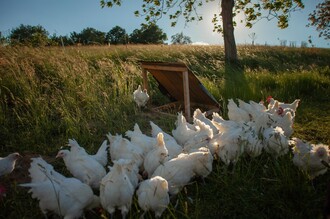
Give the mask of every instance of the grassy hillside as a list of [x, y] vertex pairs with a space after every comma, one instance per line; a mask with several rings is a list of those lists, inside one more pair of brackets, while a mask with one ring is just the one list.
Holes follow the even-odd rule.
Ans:
[[[314, 143], [330, 144], [330, 62], [330, 50], [312, 48], [254, 47], [239, 47], [240, 67], [225, 66], [223, 48], [218, 46], [149, 46], [76, 47], [66, 48], [31, 48], [19, 47], [15, 48], [5, 47], [0, 48], [0, 137], [1, 157], [15, 151], [20, 152], [24, 157], [18, 164], [18, 168], [10, 175], [0, 179], [1, 183], [10, 186], [6, 198], [0, 201], [0, 218], [42, 218], [37, 202], [31, 198], [26, 189], [18, 187], [16, 183], [27, 182], [27, 162], [31, 156], [43, 155], [59, 171], [67, 174], [62, 161], [53, 159], [60, 147], [66, 145], [68, 138], [74, 138], [90, 152], [95, 152], [108, 132], [123, 134], [137, 122], [144, 133], [150, 134], [149, 120], [153, 121], [166, 131], [170, 132], [174, 127], [174, 118], [152, 113], [148, 108], [141, 113], [136, 107], [132, 99], [132, 93], [142, 81], [139, 60], [158, 61], [178, 61], [186, 63], [223, 107], [222, 114], [226, 117], [226, 106], [228, 98], [239, 98], [243, 100], [264, 100], [270, 95], [281, 101], [290, 102], [297, 98], [302, 99], [295, 120], [293, 136]], [[186, 191], [179, 194], [179, 206], [176, 210], [171, 205], [163, 218], [321, 218], [326, 192], [326, 188], [330, 178], [329, 173], [317, 178], [312, 182], [292, 164], [292, 153], [276, 160], [265, 154], [256, 158], [242, 157], [232, 172], [219, 161], [214, 161], [214, 170], [204, 183], [197, 181], [188, 186]], [[151, 84], [149, 93], [152, 97], [152, 105], [157, 106], [169, 102], [158, 89], [156, 82], [150, 77]], [[136, 203], [132, 207], [130, 218], [136, 218], [140, 213]], [[89, 218], [101, 218], [95, 213], [90, 213]]]

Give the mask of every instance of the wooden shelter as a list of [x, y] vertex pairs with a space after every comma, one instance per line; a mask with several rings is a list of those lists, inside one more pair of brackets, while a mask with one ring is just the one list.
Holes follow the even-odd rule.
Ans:
[[184, 114], [188, 121], [191, 117], [191, 108], [198, 105], [201, 110], [206, 111], [208, 115], [212, 112], [216, 112], [220, 110], [219, 104], [211, 94], [207, 90], [193, 73], [189, 69], [184, 63], [150, 62], [142, 61], [140, 62], [143, 72], [143, 76], [144, 88], [148, 90], [148, 80], [147, 73], [149, 72], [171, 97], [176, 100], [176, 102], [155, 108], [154, 109], [159, 111], [167, 107], [175, 105], [180, 104], [184, 106]]

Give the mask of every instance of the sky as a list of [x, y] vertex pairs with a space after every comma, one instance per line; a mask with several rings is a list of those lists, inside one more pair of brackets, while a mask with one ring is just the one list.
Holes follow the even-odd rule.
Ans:
[[[0, 0], [0, 30], [4, 35], [8, 35], [12, 29], [17, 27], [21, 24], [28, 25], [40, 25], [46, 29], [50, 35], [54, 34], [63, 36], [66, 35], [70, 36], [71, 31], [80, 32], [85, 28], [91, 27], [103, 32], [107, 32], [117, 25], [125, 29], [129, 35], [133, 30], [141, 28], [140, 24], [144, 22], [144, 18], [135, 16], [133, 12], [141, 8], [142, 0], [123, 0], [122, 6], [110, 8], [101, 8], [99, 0], [11, 0]], [[330, 48], [330, 42], [318, 37], [318, 33], [314, 27], [307, 28], [308, 16], [322, 0], [303, 0], [305, 8], [291, 14], [289, 22], [289, 27], [283, 30], [278, 28], [275, 20], [268, 21], [264, 20], [259, 21], [250, 29], [247, 28], [237, 20], [237, 25], [234, 32], [237, 44], [251, 44], [252, 41], [250, 37], [253, 32], [256, 36], [255, 43], [262, 45], [279, 45], [281, 40], [286, 40], [288, 45], [292, 41], [299, 47], [303, 41], [307, 42], [310, 35], [315, 47]], [[219, 13], [219, 0], [216, 0], [206, 4], [199, 10], [199, 14], [203, 16], [203, 21], [185, 24], [182, 18], [175, 27], [171, 27], [169, 19], [163, 18], [156, 24], [166, 33], [170, 44], [171, 36], [181, 32], [185, 35], [190, 37], [193, 43], [208, 44], [223, 44], [223, 40], [221, 35], [213, 32], [213, 25], [211, 22], [214, 13]]]

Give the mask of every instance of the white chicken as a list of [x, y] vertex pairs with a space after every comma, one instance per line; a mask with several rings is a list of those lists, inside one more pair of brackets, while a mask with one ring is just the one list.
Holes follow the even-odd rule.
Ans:
[[150, 179], [148, 179], [140, 183], [138, 190], [136, 192], [138, 200], [138, 203], [141, 208], [144, 212], [142, 216], [148, 211], [150, 210], [154, 212], [155, 212], [155, 216], [156, 218], [160, 218], [162, 214], [166, 209], [169, 204], [170, 201], [168, 191], [168, 182], [163, 178], [159, 176], [155, 176]]
[[254, 124], [256, 130], [260, 130], [260, 133], [262, 133], [264, 129], [276, 126], [275, 124], [275, 120], [274, 115], [268, 112], [261, 112], [257, 118], [255, 119]]
[[217, 128], [220, 133], [222, 132], [226, 132], [228, 129], [235, 128], [239, 128], [241, 126], [241, 122], [234, 121], [230, 120], [226, 120], [217, 113], [213, 113], [212, 118], [212, 122], [216, 128]]
[[267, 96], [268, 108], [268, 109], [273, 108], [277, 101], [278, 103], [277, 108], [280, 107], [283, 109], [287, 109], [288, 108], [292, 110], [293, 112], [297, 112], [296, 111], [298, 107], [300, 102], [300, 99], [295, 99], [292, 103], [288, 103], [280, 102], [277, 100], [276, 100], [270, 96], [268, 98]]
[[265, 111], [260, 111], [254, 115], [253, 116], [252, 122], [255, 122], [256, 130], [258, 130], [262, 131], [264, 129], [278, 126], [282, 128], [285, 136], [289, 137], [292, 135], [293, 131], [293, 118], [292, 113], [288, 111], [282, 112], [282, 114], [278, 114], [277, 110], [271, 111], [273, 110], [263, 110]]
[[87, 185], [75, 178], [68, 178], [55, 171], [52, 165], [49, 164], [40, 157], [38, 158], [32, 158], [31, 167], [29, 168], [29, 172], [31, 179], [31, 183], [20, 184], [20, 186], [26, 187], [30, 187], [29, 193], [30, 191], [32, 194], [32, 198], [37, 198], [39, 201], [39, 206], [42, 212], [47, 219], [47, 212], [51, 211], [62, 217], [65, 219], [77, 219], [83, 216], [84, 209], [91, 209], [100, 205], [100, 198], [94, 195], [92, 189]]
[[[261, 130], [264, 130], [259, 126], [255, 124], [257, 123], [252, 121], [250, 122], [238, 122], [227, 120], [225, 120], [220, 116], [214, 113], [212, 121], [224, 136], [221, 136], [219, 140], [220, 140], [224, 138], [229, 135], [223, 133], [231, 132], [235, 133], [236, 132], [238, 134], [237, 139], [239, 139], [237, 142], [241, 144], [244, 149], [244, 153], [245, 151], [249, 156], [254, 157], [258, 156], [262, 153], [263, 145], [262, 139], [260, 135]], [[237, 141], [233, 139], [235, 143]], [[237, 131], [232, 131], [235, 130]]]
[[282, 128], [286, 137], [290, 137], [292, 135], [293, 131], [293, 118], [291, 113], [290, 112], [286, 112], [286, 113], [282, 115], [278, 115], [276, 112], [273, 114], [268, 111], [264, 112], [260, 112], [259, 116], [255, 119], [255, 125], [257, 129], [259, 129], [264, 130], [264, 129], [277, 126]]
[[107, 151], [109, 147], [107, 143], [107, 140], [104, 140], [100, 147], [95, 155], [89, 155], [83, 147], [81, 147], [75, 139], [69, 139], [69, 141], [68, 145], [73, 156], [74, 155], [87, 155], [99, 162], [102, 166], [106, 166], [108, 162], [108, 151]]
[[133, 98], [136, 103], [137, 104], [139, 108], [144, 107], [147, 103], [149, 99], [149, 96], [146, 89], [142, 90], [141, 87], [141, 86], [140, 84], [137, 89], [133, 92]]
[[193, 170], [194, 173], [199, 177], [205, 178], [212, 172], [213, 156], [209, 149], [205, 147], [202, 147], [198, 149], [198, 151], [191, 152], [189, 155], [193, 161], [194, 160], [195, 160], [195, 164]]
[[182, 146], [178, 144], [174, 137], [168, 134], [161, 129], [161, 128], [151, 121], [150, 122], [151, 128], [152, 128], [151, 132], [153, 137], [157, 137], [158, 133], [163, 133], [163, 136], [168, 152], [170, 158], [174, 158], [178, 156], [182, 151]]
[[266, 111], [266, 107], [264, 105], [251, 101], [249, 102], [251, 103], [247, 103], [240, 99], [238, 99], [239, 107], [241, 109], [247, 112], [249, 116], [251, 121], [254, 121], [259, 115], [261, 113]]
[[125, 218], [131, 207], [133, 197], [135, 189], [131, 182], [129, 177], [126, 172], [125, 167], [121, 164], [113, 161], [114, 164], [109, 173], [101, 180], [100, 191], [100, 199], [102, 207], [111, 214], [111, 218], [113, 218], [113, 215], [116, 209], [120, 209], [123, 218]]
[[288, 111], [294, 119], [295, 115], [295, 111], [293, 109], [289, 108], [283, 108], [279, 106], [279, 102], [277, 100], [273, 103], [275, 104], [269, 109], [266, 111], [274, 115], [278, 116], [282, 116], [283, 117]]
[[254, 101], [250, 100], [249, 103], [252, 107], [253, 105], [253, 109], [254, 107], [257, 111], [262, 112], [266, 111], [267, 109], [264, 104], [265, 103], [261, 102], [258, 103]]
[[264, 148], [263, 140], [261, 136], [261, 131], [260, 127], [259, 129], [255, 126], [252, 124], [247, 125], [244, 130], [243, 135], [244, 143], [243, 141], [244, 146], [244, 150], [249, 156], [254, 157], [260, 156]]
[[290, 137], [293, 133], [294, 132], [293, 128], [294, 118], [290, 112], [287, 112], [283, 115], [276, 115], [276, 114], [272, 116], [274, 126], [278, 126], [282, 128], [286, 137]]
[[172, 134], [175, 139], [180, 145], [184, 145], [188, 140], [194, 136], [197, 132], [196, 130], [188, 128], [186, 119], [185, 118], [182, 114], [183, 113], [178, 113], [176, 123], [176, 127], [173, 131], [172, 129]]
[[131, 143], [132, 143], [142, 148], [144, 156], [150, 151], [154, 148], [154, 146], [156, 143], [156, 139], [147, 135], [143, 134], [137, 123], [134, 126], [134, 130], [132, 131], [130, 130], [126, 131], [125, 135], [130, 138]]
[[126, 159], [134, 161], [140, 169], [142, 166], [144, 157], [143, 155], [143, 151], [140, 147], [133, 144], [127, 139], [122, 137], [122, 135], [118, 135], [114, 136], [109, 133], [108, 132], [107, 136], [110, 142], [110, 156], [112, 161], [115, 161], [121, 159]]
[[[139, 168], [135, 161], [124, 159], [120, 159], [116, 161], [116, 163], [122, 165], [123, 169], [128, 177], [129, 177], [130, 181], [132, 184], [134, 189], [137, 188], [140, 180], [142, 178], [139, 173]], [[112, 168], [113, 167], [110, 167], [110, 172]]]
[[218, 134], [214, 136], [211, 142], [218, 145], [218, 147], [215, 153], [226, 165], [235, 164], [244, 151], [243, 142], [243, 136], [241, 128], [231, 127], [228, 126], [226, 131]]
[[212, 170], [212, 166], [213, 158], [209, 150], [207, 152], [203, 151], [199, 151], [188, 154], [181, 154], [176, 158], [174, 158], [164, 163], [164, 165], [160, 165], [153, 173], [152, 177], [156, 176], [160, 176], [167, 180], [170, 194], [175, 195], [179, 193], [182, 189], [185, 186], [196, 176], [206, 177]]
[[[291, 119], [293, 124], [296, 113], [297, 108], [300, 102], [300, 99], [296, 99], [295, 101], [290, 104], [283, 103], [270, 97], [268, 97], [267, 101], [269, 101], [268, 108], [268, 110], [267, 111], [277, 117], [287, 117], [287, 114], [290, 113], [291, 115], [290, 121]], [[290, 130], [292, 134], [292, 132], [294, 131]], [[289, 134], [288, 136], [290, 136]]]
[[0, 157], [0, 176], [4, 175], [9, 174], [15, 169], [15, 165], [17, 160], [18, 159], [22, 156], [19, 153], [15, 152], [16, 153], [12, 153], [5, 157]]
[[300, 101], [300, 99], [296, 99], [291, 103], [279, 103], [279, 107], [282, 107], [284, 109], [290, 109], [294, 112], [296, 112], [297, 109], [299, 105]]
[[157, 143], [156, 147], [147, 154], [144, 160], [144, 168], [148, 175], [149, 176], [151, 176], [155, 170], [159, 165], [163, 165], [165, 162], [169, 160], [168, 150], [167, 150], [163, 137], [163, 133], [159, 132], [157, 136]]
[[65, 164], [65, 165], [71, 174], [75, 177], [93, 188], [97, 189], [99, 188], [101, 179], [106, 175], [106, 171], [104, 167], [97, 161], [89, 155], [75, 154], [72, 152], [68, 150], [60, 150], [57, 155], [56, 158], [62, 158]]
[[310, 179], [314, 179], [314, 178], [327, 172], [327, 171], [329, 167], [329, 155], [330, 151], [328, 146], [323, 144], [310, 144], [306, 142], [304, 142], [298, 138], [293, 138], [293, 140], [295, 145], [292, 149], [294, 155], [293, 160], [294, 165], [295, 165], [301, 170], [307, 173]]
[[203, 112], [199, 109], [196, 109], [194, 112], [193, 116], [195, 125], [196, 123], [196, 119], [201, 121], [207, 125], [213, 130], [213, 134], [217, 134], [219, 131], [214, 125], [211, 120], [207, 118], [205, 114], [207, 113], [201, 113]]
[[273, 127], [266, 128], [263, 132], [263, 142], [265, 151], [276, 157], [286, 154], [289, 150], [289, 142], [288, 138], [284, 135], [284, 130], [280, 127], [276, 126], [275, 128]]
[[162, 132], [164, 136], [164, 140], [167, 141], [173, 141], [177, 142], [174, 137], [162, 130], [159, 126], [154, 123], [155, 122], [150, 121], [151, 130], [151, 134], [153, 138], [154, 137], [156, 138], [159, 132]]
[[197, 119], [195, 119], [195, 124], [197, 125], [198, 129], [198, 130], [195, 135], [190, 138], [184, 145], [183, 150], [185, 152], [189, 152], [193, 149], [198, 149], [198, 148], [206, 146], [207, 147], [210, 149], [212, 154], [216, 153], [215, 152], [214, 147], [211, 145], [209, 145], [210, 141], [213, 137], [213, 131], [210, 127], [210, 126], [201, 121]]
[[228, 109], [228, 116], [230, 120], [235, 121], [241, 121], [246, 122], [251, 121], [251, 115], [246, 111], [237, 106], [237, 104], [232, 100], [234, 99], [230, 99], [229, 98], [227, 107]]

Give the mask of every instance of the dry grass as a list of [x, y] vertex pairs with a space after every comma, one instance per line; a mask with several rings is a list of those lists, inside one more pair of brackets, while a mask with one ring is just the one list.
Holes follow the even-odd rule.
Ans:
[[[138, 122], [143, 132], [149, 134], [149, 120], [153, 121], [168, 132], [174, 127], [174, 118], [154, 114], [148, 109], [141, 113], [132, 102], [132, 92], [142, 81], [139, 60], [158, 61], [180, 61], [186, 63], [223, 107], [223, 116], [226, 116], [226, 103], [228, 98], [237, 98], [256, 101], [265, 100], [268, 95], [287, 102], [298, 98], [302, 100], [297, 113], [294, 136], [313, 142], [322, 142], [329, 145], [330, 109], [330, 54], [329, 49], [268, 47], [238, 47], [241, 67], [233, 68], [224, 64], [223, 48], [218, 46], [153, 46], [129, 45], [131, 46], [50, 48], [4, 47], [0, 48], [0, 136], [1, 157], [13, 151], [18, 151], [25, 156], [13, 174], [1, 179], [1, 184], [10, 185], [6, 198], [0, 201], [0, 218], [42, 218], [36, 201], [25, 190], [16, 185], [27, 180], [28, 158], [39, 154], [47, 158], [61, 172], [67, 173], [62, 162], [53, 159], [60, 147], [66, 144], [68, 138], [74, 138], [90, 152], [94, 152], [103, 140], [108, 132], [122, 134]], [[178, 196], [179, 206], [176, 210], [171, 205], [163, 218], [321, 218], [327, 184], [330, 178], [327, 174], [316, 179], [312, 184], [307, 177], [293, 166], [291, 161], [292, 155], [288, 155], [276, 160], [266, 155], [253, 159], [243, 156], [233, 171], [229, 171], [219, 160], [214, 163], [214, 171], [206, 180], [206, 186], [197, 180]], [[153, 96], [153, 105], [160, 105], [168, 101], [160, 92], [155, 81], [150, 77], [151, 84], [149, 93]], [[141, 213], [135, 202], [129, 217], [134, 219]], [[89, 213], [89, 218], [100, 218], [99, 213]], [[150, 213], [146, 218], [152, 218]]]

